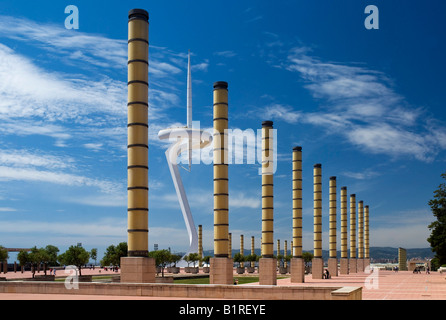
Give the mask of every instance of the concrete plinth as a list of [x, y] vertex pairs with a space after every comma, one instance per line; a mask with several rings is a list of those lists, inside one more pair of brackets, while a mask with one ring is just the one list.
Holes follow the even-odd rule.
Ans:
[[355, 258], [350, 258], [349, 261], [349, 273], [357, 273], [357, 259]]
[[370, 258], [365, 258], [364, 261], [364, 270], [365, 270], [367, 269], [365, 268], [370, 269]]
[[364, 259], [357, 259], [357, 272], [364, 272]]
[[300, 258], [292, 258], [290, 262], [291, 283], [302, 283], [304, 282], [305, 274], [305, 268], [304, 259]]
[[121, 283], [155, 283], [155, 277], [156, 273], [155, 260], [154, 258], [144, 257], [121, 257]]
[[262, 285], [276, 285], [277, 283], [277, 259], [273, 258], [263, 258], [259, 259], [259, 284]]
[[338, 276], [338, 262], [337, 258], [329, 258], [328, 261], [328, 271], [331, 276]]
[[323, 277], [323, 264], [324, 266], [323, 259], [321, 258], [313, 258], [312, 263], [312, 279], [322, 279]]
[[349, 259], [347, 258], [341, 258], [340, 261], [340, 273], [341, 275], [345, 275], [349, 274]]
[[229, 258], [220, 257], [210, 258], [210, 284], [233, 284], [233, 260]]

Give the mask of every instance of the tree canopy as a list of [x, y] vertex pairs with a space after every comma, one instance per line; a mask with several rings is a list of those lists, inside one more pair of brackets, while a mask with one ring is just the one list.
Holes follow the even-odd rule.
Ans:
[[79, 275], [81, 275], [81, 270], [82, 266], [88, 263], [90, 257], [90, 253], [80, 246], [70, 246], [68, 250], [64, 253], [60, 255], [59, 255], [58, 259], [62, 264], [69, 265], [73, 265], [77, 267], [79, 271]]
[[120, 258], [122, 257], [126, 257], [128, 253], [128, 247], [126, 242], [122, 242], [117, 245], [118, 246], [111, 245], [107, 248], [103, 258], [100, 262], [102, 263], [100, 264], [104, 266], [111, 265], [116, 266], [120, 266]]
[[[434, 198], [429, 201], [428, 204], [430, 207], [433, 214], [437, 221], [432, 222], [428, 227], [431, 232], [430, 236], [427, 240], [430, 244], [432, 251], [435, 252], [435, 257], [432, 262], [432, 267], [438, 267], [446, 263], [446, 183], [441, 183], [438, 188], [438, 189], [434, 191]], [[441, 177], [446, 180], [446, 173], [442, 173]]]

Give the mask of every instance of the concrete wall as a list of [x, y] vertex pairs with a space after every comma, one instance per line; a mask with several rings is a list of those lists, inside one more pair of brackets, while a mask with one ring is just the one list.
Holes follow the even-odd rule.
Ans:
[[236, 299], [291, 300], [362, 300], [362, 287], [309, 287], [287, 286], [258, 286], [210, 285], [157, 284], [113, 283], [79, 283], [79, 289], [66, 289], [64, 283], [50, 282], [17, 282], [8, 281], [0, 283], [0, 293], [61, 294], [100, 295], [127, 296], [149, 296], [167, 298], [173, 297], [196, 298], [227, 299]]

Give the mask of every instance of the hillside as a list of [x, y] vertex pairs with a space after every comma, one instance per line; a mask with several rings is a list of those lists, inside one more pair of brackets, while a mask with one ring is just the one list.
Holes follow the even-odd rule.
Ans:
[[[370, 247], [370, 257], [375, 261], [396, 261], [398, 258], [398, 248], [388, 247]], [[433, 258], [434, 255], [430, 248], [406, 248], [407, 252], [407, 257], [409, 260], [413, 258], [419, 258], [423, 259], [428, 258]], [[328, 250], [323, 250], [323, 259], [326, 260], [328, 259]], [[213, 256], [213, 250], [205, 250], [204, 255]], [[245, 249], [245, 256], [251, 253], [250, 249]], [[239, 250], [232, 250], [232, 256], [240, 251]], [[260, 249], [256, 249], [255, 252], [258, 256], [260, 253]], [[337, 254], [339, 259], [340, 255], [340, 251], [338, 250]], [[308, 251], [307, 249], [303, 251]]]

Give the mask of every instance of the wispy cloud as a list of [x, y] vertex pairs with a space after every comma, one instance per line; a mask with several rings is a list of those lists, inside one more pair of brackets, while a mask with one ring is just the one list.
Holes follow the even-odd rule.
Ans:
[[363, 65], [329, 62], [311, 56], [311, 50], [305, 47], [298, 47], [290, 50], [286, 58], [278, 65], [282, 68], [299, 75], [304, 82], [304, 86], [318, 103], [322, 104], [321, 111], [310, 112], [296, 111], [300, 108], [276, 104], [272, 104], [265, 107], [266, 112], [272, 119], [276, 119], [290, 123], [305, 123], [315, 125], [325, 129], [327, 133], [343, 136], [345, 140], [354, 145], [366, 153], [379, 154], [385, 154], [395, 158], [402, 156], [408, 156], [426, 162], [433, 161], [440, 150], [446, 149], [446, 136], [443, 124], [437, 122], [433, 126], [433, 120], [420, 108], [411, 106], [402, 95], [396, 92], [390, 78], [382, 72], [370, 69]]
[[227, 51], [222, 51], [214, 52], [214, 55], [221, 57], [227, 58], [231, 58], [236, 56], [237, 55], [234, 51], [230, 50], [225, 50]]

